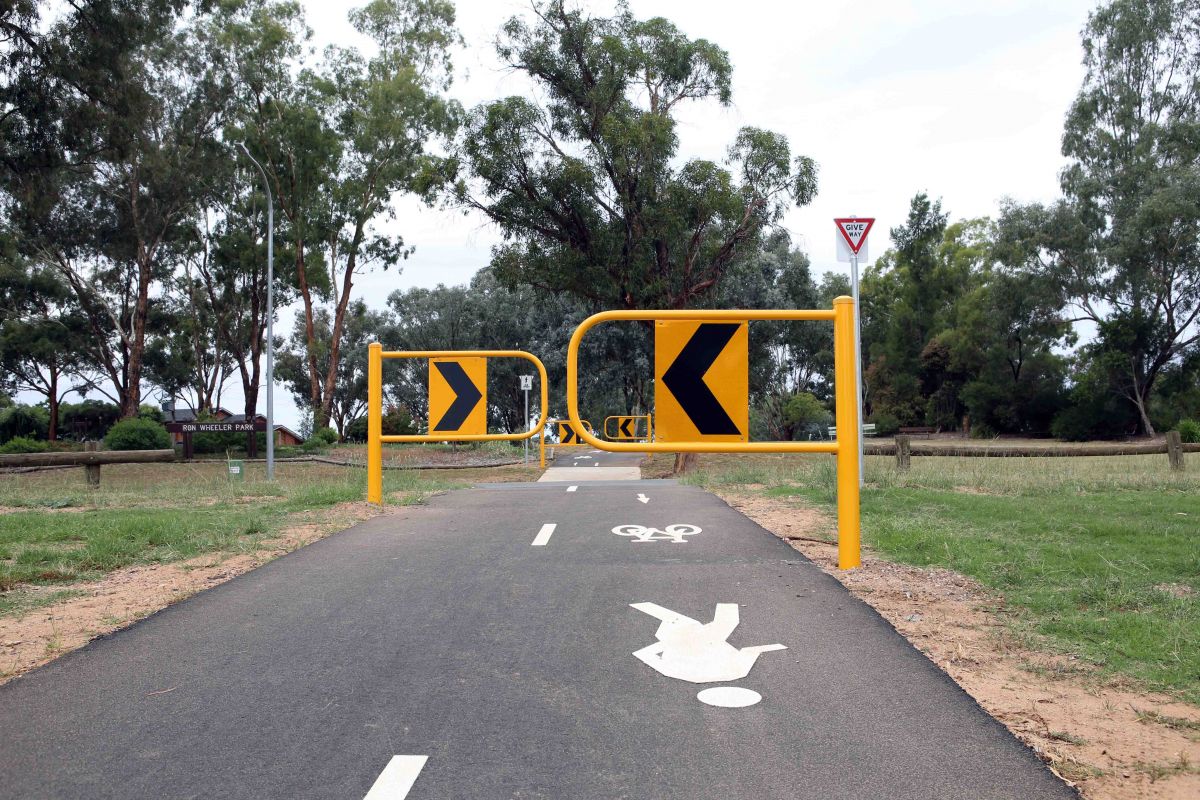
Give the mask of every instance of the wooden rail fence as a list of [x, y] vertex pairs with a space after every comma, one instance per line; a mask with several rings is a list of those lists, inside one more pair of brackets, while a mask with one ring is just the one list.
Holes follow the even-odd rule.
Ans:
[[896, 436], [894, 442], [867, 442], [864, 447], [866, 455], [896, 455], [898, 469], [905, 470], [909, 468], [912, 456], [985, 457], [1075, 457], [1167, 454], [1171, 470], [1184, 470], [1184, 452], [1200, 452], [1200, 443], [1182, 443], [1178, 431], [1170, 431], [1164, 441], [1097, 445], [1064, 445], [1060, 444], [1034, 445], [994, 445], [965, 443], [946, 446], [926, 441], [913, 443], [909, 436]]
[[0, 455], [0, 468], [71, 466], [84, 466], [89, 486], [96, 487], [100, 482], [100, 467], [105, 464], [170, 462], [175, 460], [176, 456], [174, 449], [153, 450], [101, 451], [94, 449], [82, 452], [59, 452]]

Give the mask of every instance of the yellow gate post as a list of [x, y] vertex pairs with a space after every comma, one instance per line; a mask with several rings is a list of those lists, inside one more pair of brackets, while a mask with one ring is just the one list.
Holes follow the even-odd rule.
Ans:
[[[843, 296], [834, 300], [832, 309], [658, 310], [615, 310], [599, 312], [582, 321], [571, 336], [567, 353], [567, 416], [578, 432], [581, 440], [602, 451], [649, 453], [829, 453], [837, 456], [838, 496], [839, 568], [850, 569], [860, 566], [860, 540], [861, 536], [858, 441], [861, 433], [854, 378], [856, 348], [853, 298]], [[653, 321], [750, 322], [760, 320], [789, 321], [827, 321], [835, 324], [835, 404], [837, 440], [833, 442], [761, 441], [713, 441], [712, 437], [677, 441], [655, 441], [655, 431], [651, 429], [648, 443], [632, 443], [601, 440], [582, 427], [579, 411], [579, 373], [578, 362], [580, 343], [588, 330], [606, 321]], [[661, 417], [653, 423], [662, 432]], [[655, 416], [662, 410], [655, 406]]]
[[382, 485], [382, 444], [381, 440], [382, 414], [382, 343], [374, 342], [369, 345], [368, 380], [367, 464], [367, 502], [378, 505], [382, 503], [383, 496]]
[[834, 299], [835, 401], [837, 444], [837, 462], [838, 548], [839, 568], [844, 570], [860, 566], [860, 526], [859, 437], [861, 433], [857, 402], [855, 374], [856, 364], [855, 351], [854, 302], [852, 298], [843, 296]]

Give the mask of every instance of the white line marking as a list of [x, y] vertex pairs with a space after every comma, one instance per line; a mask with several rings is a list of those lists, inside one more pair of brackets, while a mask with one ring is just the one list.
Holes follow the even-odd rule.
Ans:
[[639, 493], [637, 498], [641, 503], [645, 504], [649, 502], [649, 498], [645, 494]]
[[594, 467], [598, 467], [600, 466], [598, 462], [593, 464]]
[[364, 798], [364, 800], [405, 800], [428, 758], [422, 755], [395, 755], [388, 763]]
[[548, 523], [543, 525], [539, 532], [531, 544], [531, 546], [545, 546], [554, 532], [556, 527], [555, 523]]
[[728, 708], [739, 708], [751, 706], [761, 701], [762, 696], [755, 691], [740, 687], [726, 686], [706, 689], [699, 692], [697, 698], [702, 702], [712, 706]]
[[573, 486], [569, 486], [566, 490], [568, 492], [573, 492], [577, 491], [578, 487], [577, 485], [571, 485]]

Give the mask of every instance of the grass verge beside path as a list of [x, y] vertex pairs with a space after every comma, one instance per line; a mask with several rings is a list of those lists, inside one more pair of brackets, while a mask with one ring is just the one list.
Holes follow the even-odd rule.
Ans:
[[[100, 489], [88, 490], [81, 470], [61, 470], [0, 476], [0, 613], [22, 611], [45, 603], [46, 594], [38, 592], [36, 602], [13, 588], [32, 588], [98, 579], [108, 572], [135, 564], [168, 563], [211, 552], [251, 552], [299, 513], [364, 499], [365, 475], [361, 469], [309, 463], [278, 464], [275, 483], [265, 482], [262, 464], [249, 465], [245, 482], [230, 482], [223, 462], [190, 463], [104, 466]], [[508, 468], [499, 478], [492, 470], [386, 472], [384, 483], [386, 502], [403, 505], [417, 502], [430, 493], [483, 479], [530, 479], [521, 468]]]
[[[1037, 634], [1040, 643], [1075, 654], [1104, 669], [1130, 676], [1147, 688], [1169, 692], [1193, 703], [1200, 703], [1200, 469], [1172, 475], [1160, 456], [1039, 459], [916, 458], [910, 473], [897, 472], [891, 459], [869, 458], [862, 504], [864, 543], [886, 558], [919, 566], [940, 566], [968, 575], [1000, 593], [1018, 614], [1018, 625]], [[741, 456], [702, 456], [700, 466], [687, 482], [778, 497], [793, 496], [834, 513], [834, 466], [829, 457]]]

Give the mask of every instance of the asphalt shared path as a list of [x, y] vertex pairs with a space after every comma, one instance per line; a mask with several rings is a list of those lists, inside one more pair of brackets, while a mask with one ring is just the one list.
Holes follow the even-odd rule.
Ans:
[[792, 549], [705, 491], [656, 480], [483, 486], [444, 494], [421, 506], [360, 524], [167, 609], [0, 688], [0, 798], [333, 798], [383, 800], [529, 800], [1008, 799], [1075, 797], [1033, 755], [875, 613]]

